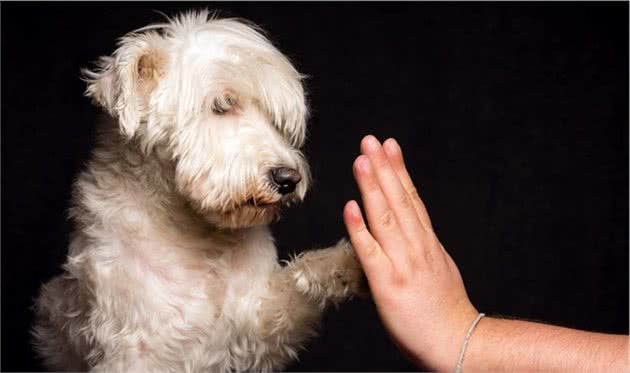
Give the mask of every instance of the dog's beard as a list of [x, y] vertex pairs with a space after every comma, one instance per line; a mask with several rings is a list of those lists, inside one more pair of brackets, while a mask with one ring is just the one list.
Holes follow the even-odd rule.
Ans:
[[256, 206], [248, 204], [245, 204], [237, 208], [227, 212], [219, 213], [217, 221], [211, 222], [223, 228], [237, 228], [269, 224], [279, 219], [282, 206], [280, 203], [273, 203]]
[[232, 229], [249, 227], [259, 225], [266, 225], [272, 223], [280, 218], [280, 214], [285, 204], [281, 202], [258, 204], [254, 204], [250, 200], [233, 209], [226, 211], [214, 211], [203, 214], [206, 220], [213, 225], [220, 228]]
[[296, 196], [292, 194], [283, 196], [280, 198], [273, 196], [263, 196], [251, 197], [240, 203], [235, 203], [234, 207], [224, 210], [209, 210], [200, 212], [209, 223], [217, 227], [222, 228], [232, 229], [248, 227], [259, 225], [266, 225], [279, 220], [282, 210], [297, 202]]

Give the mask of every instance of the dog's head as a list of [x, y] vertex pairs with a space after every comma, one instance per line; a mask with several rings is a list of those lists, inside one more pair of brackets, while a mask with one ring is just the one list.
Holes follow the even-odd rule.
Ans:
[[123, 37], [113, 55], [101, 58], [96, 69], [83, 71], [88, 86], [86, 94], [118, 120], [123, 136], [137, 139], [143, 151], [170, 160], [174, 169], [176, 190], [190, 201], [192, 206], [213, 223], [222, 227], [239, 227], [269, 223], [276, 217], [281, 206], [303, 198], [309, 185], [310, 173], [306, 162], [300, 150], [305, 140], [307, 110], [301, 76], [285, 56], [276, 49], [256, 27], [236, 19], [215, 19], [206, 10], [181, 15], [165, 23], [148, 26]]

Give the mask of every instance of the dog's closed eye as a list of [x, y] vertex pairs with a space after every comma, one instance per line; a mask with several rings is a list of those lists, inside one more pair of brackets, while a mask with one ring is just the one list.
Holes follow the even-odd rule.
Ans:
[[213, 113], [220, 115], [224, 114], [228, 112], [237, 105], [237, 99], [230, 93], [226, 93], [214, 99], [212, 105], [212, 109]]

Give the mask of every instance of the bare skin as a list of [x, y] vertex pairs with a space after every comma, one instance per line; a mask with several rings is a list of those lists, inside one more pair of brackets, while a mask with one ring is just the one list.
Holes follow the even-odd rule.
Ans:
[[[354, 161], [353, 170], [361, 195], [368, 224], [366, 225], [360, 208], [355, 201], [349, 201], [344, 208], [344, 219], [350, 238], [364, 270], [380, 316], [395, 344], [415, 363], [433, 370], [448, 372], [455, 369], [462, 344], [467, 331], [478, 312], [469, 300], [458, 268], [434, 233], [428, 213], [406, 169], [401, 149], [394, 139], [388, 139], [382, 146], [374, 136], [366, 136], [361, 143], [361, 155]], [[463, 371], [530, 371], [630, 372], [628, 363], [629, 351], [628, 336], [595, 333], [530, 322], [484, 317], [479, 323], [473, 333], [464, 358]]]

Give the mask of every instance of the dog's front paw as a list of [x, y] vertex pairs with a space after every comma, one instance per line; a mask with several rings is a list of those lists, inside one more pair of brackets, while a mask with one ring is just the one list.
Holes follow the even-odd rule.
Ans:
[[303, 252], [292, 264], [292, 276], [299, 291], [306, 295], [319, 301], [323, 304], [330, 301], [336, 304], [355, 295], [366, 296], [367, 292], [367, 283], [363, 271], [351, 245], [347, 240], [342, 239], [333, 247], [325, 249]]
[[342, 252], [342, 257], [339, 270], [334, 272], [335, 279], [340, 282], [340, 285], [344, 287], [344, 293], [365, 297], [370, 294], [367, 284], [367, 280], [363, 271], [360, 263], [352, 245], [346, 238], [339, 240], [334, 248]]

